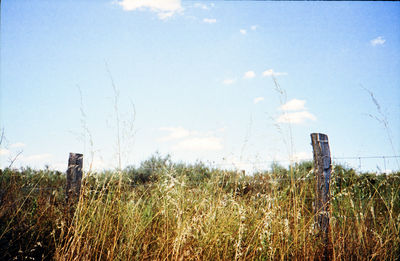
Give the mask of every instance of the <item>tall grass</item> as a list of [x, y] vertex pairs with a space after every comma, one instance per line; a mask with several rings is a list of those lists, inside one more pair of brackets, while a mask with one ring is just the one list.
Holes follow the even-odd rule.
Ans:
[[[289, 260], [319, 259], [323, 245], [315, 230], [313, 205], [314, 197], [314, 180], [311, 163], [307, 162], [288, 169], [275, 165], [270, 171], [247, 176], [231, 171], [212, 169], [200, 164], [189, 166], [182, 164], [174, 164], [164, 159], [152, 158], [139, 168], [129, 168], [116, 175], [112, 172], [89, 175], [85, 177], [80, 198], [74, 216], [67, 220], [62, 205], [50, 204], [53, 211], [52, 230], [41, 231], [39, 236], [52, 235], [50, 242], [54, 247], [53, 258], [57, 260]], [[334, 260], [395, 260], [400, 254], [400, 173], [387, 176], [377, 176], [373, 174], [357, 174], [352, 170], [337, 166], [334, 170], [332, 183], [331, 222], [331, 239]], [[17, 217], [5, 227], [2, 223], [0, 241], [21, 223], [14, 223], [22, 217]], [[29, 212], [31, 205], [25, 202], [18, 215]], [[24, 175], [8, 171], [8, 176]], [[40, 214], [25, 217], [24, 222]], [[2, 222], [7, 220], [1, 215]], [[47, 173], [41, 173], [45, 178]]]

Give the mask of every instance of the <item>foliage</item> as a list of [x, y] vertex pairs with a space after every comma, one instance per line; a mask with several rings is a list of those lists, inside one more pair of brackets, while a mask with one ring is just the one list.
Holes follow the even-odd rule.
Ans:
[[[232, 170], [213, 169], [200, 162], [190, 165], [172, 162], [169, 156], [163, 157], [156, 154], [136, 168], [131, 166], [121, 172], [109, 171], [98, 173], [87, 173], [83, 179], [81, 196], [73, 216], [69, 216], [64, 201], [65, 178], [63, 173], [49, 170], [33, 170], [28, 168], [17, 170], [5, 169], [0, 172], [0, 260], [16, 259], [97, 260], [235, 260], [318, 259], [322, 243], [315, 228], [313, 206], [315, 185], [311, 162], [304, 162], [287, 168], [274, 164], [270, 170], [248, 175]], [[330, 227], [335, 259], [344, 260], [373, 259], [392, 260], [400, 256], [400, 173], [381, 175], [370, 173], [357, 173], [351, 169], [334, 165], [331, 184], [331, 220]]]
[[57, 232], [57, 224], [62, 218], [63, 207], [65, 194], [64, 190], [65, 186], [65, 178], [63, 174], [57, 171], [51, 171], [47, 169], [38, 171], [28, 168], [17, 170], [6, 169], [0, 171], [0, 260], [23, 260], [31, 258], [46, 260], [51, 260], [55, 250], [54, 234]]

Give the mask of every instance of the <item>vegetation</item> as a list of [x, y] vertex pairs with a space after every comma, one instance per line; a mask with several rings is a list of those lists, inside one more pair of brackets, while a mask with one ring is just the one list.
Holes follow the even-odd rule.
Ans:
[[[38, 171], [27, 168], [18, 170], [5, 169], [0, 172], [0, 260], [54, 259], [59, 260], [245, 260], [289, 260], [320, 259], [323, 245], [315, 228], [313, 204], [315, 183], [311, 163], [307, 161], [287, 169], [274, 163], [271, 170], [247, 176], [237, 172], [210, 168], [200, 163], [194, 165], [174, 164], [169, 158], [155, 155], [137, 168], [129, 167], [122, 171], [105, 171], [101, 173], [85, 173], [79, 202], [72, 216], [65, 204], [65, 174], [47, 169]], [[381, 175], [370, 173], [357, 173], [352, 169], [335, 166], [332, 174], [331, 193], [331, 218], [330, 229], [334, 260], [394, 260], [400, 256], [400, 173]]]

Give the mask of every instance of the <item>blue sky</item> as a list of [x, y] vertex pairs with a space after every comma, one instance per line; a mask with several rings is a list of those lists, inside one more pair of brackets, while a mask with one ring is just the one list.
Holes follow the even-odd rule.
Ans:
[[[333, 2], [193, 1], [166, 0], [74, 1], [1, 1], [1, 124], [6, 138], [1, 145], [0, 164], [5, 167], [15, 155], [23, 151], [13, 165], [41, 168], [46, 164], [61, 170], [65, 170], [69, 151], [85, 153], [85, 168], [92, 162], [95, 169], [118, 167], [118, 153], [123, 165], [136, 164], [158, 151], [164, 155], [170, 153], [175, 161], [194, 162], [198, 160], [234, 165], [240, 168], [261, 168], [273, 160], [282, 161], [311, 158], [310, 132], [322, 132], [328, 134], [333, 157], [351, 156], [400, 155], [400, 4], [395, 2]], [[383, 169], [382, 160], [363, 160], [363, 169]], [[388, 160], [386, 169], [396, 169], [400, 167], [394, 160]], [[367, 90], [371, 91], [381, 107], [379, 111]], [[120, 149], [117, 145], [118, 133], [117, 114], [119, 119]], [[346, 160], [351, 165], [357, 167], [358, 161]], [[374, 117], [387, 122], [388, 129]], [[112, 80], [118, 92], [113, 90]]]

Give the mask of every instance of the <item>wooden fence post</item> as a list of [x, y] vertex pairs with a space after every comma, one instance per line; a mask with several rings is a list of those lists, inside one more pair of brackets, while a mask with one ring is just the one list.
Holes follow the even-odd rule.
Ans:
[[67, 173], [66, 188], [66, 199], [67, 205], [71, 207], [72, 205], [77, 203], [78, 202], [80, 193], [82, 176], [83, 156], [83, 154], [74, 153], [70, 153], [69, 156]]
[[316, 177], [315, 206], [316, 221], [318, 233], [325, 245], [323, 253], [323, 260], [331, 260], [333, 251], [330, 239], [330, 229], [329, 225], [330, 219], [330, 188], [329, 188], [331, 176], [331, 160], [329, 144], [327, 135], [320, 133], [312, 133], [311, 138], [313, 150], [314, 168], [314, 172]]

